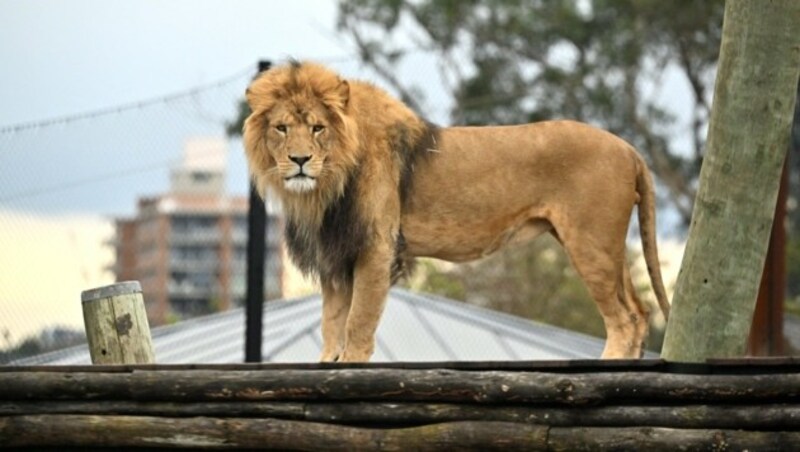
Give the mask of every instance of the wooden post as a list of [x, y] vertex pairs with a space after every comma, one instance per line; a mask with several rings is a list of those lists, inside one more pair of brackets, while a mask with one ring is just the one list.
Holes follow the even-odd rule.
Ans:
[[91, 358], [93, 364], [151, 364], [155, 362], [152, 342], [139, 281], [129, 281], [84, 291], [81, 295], [85, 327]]
[[673, 307], [666, 331], [662, 357], [674, 361], [704, 361], [711, 357], [724, 358], [744, 355], [765, 258], [779, 187], [780, 175], [788, 147], [800, 66], [800, 35], [796, 32], [800, 19], [800, 3], [795, 0], [764, 1], [728, 0], [726, 4], [713, 108], [710, 119], [706, 154], [703, 161], [687, 244], [673, 298]]

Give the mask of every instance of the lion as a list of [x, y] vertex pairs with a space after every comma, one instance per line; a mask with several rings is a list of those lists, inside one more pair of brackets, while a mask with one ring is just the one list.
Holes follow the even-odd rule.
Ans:
[[626, 236], [633, 207], [637, 205], [644, 259], [660, 309], [668, 317], [669, 306], [661, 275], [656, 243], [654, 187], [644, 160], [630, 144], [615, 135], [583, 123], [563, 120], [508, 126], [437, 128], [380, 88], [366, 82], [342, 79], [334, 71], [316, 63], [294, 61], [264, 72], [251, 83], [245, 95], [252, 112], [244, 123], [243, 141], [251, 175], [263, 197], [270, 189], [282, 203], [285, 216], [285, 236], [290, 257], [304, 273], [317, 277], [323, 296], [321, 332], [323, 339], [320, 361], [367, 362], [374, 351], [375, 334], [391, 284], [408, 272], [415, 257], [430, 257], [459, 263], [482, 257], [549, 232], [564, 248], [600, 310], [608, 336], [601, 358], [640, 358], [647, 333], [649, 313], [635, 293], [626, 259]]

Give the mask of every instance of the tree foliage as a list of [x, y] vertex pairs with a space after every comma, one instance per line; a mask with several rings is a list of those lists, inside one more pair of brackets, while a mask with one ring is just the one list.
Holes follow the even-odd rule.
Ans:
[[[594, 302], [585, 286], [571, 265], [566, 254], [553, 237], [545, 236], [534, 241], [518, 247], [500, 252], [478, 261], [454, 266], [444, 266], [429, 260], [421, 260], [413, 278], [405, 284], [410, 288], [435, 294], [538, 321], [600, 337], [605, 337], [605, 327]], [[663, 341], [663, 322], [656, 320], [664, 317], [654, 315], [651, 324], [651, 333], [647, 340], [646, 349], [658, 351]], [[651, 309], [658, 310], [649, 286], [649, 282], [635, 288], [649, 303]], [[648, 281], [644, 268], [632, 267], [634, 281]], [[629, 253], [629, 261], [642, 258], [635, 253]]]
[[[410, 47], [436, 53], [440, 74], [456, 104], [451, 112], [453, 124], [507, 124], [555, 118], [569, 118], [593, 123], [629, 139], [645, 156], [666, 190], [668, 200], [687, 224], [691, 213], [695, 181], [701, 160], [715, 64], [718, 56], [724, 1], [592, 0], [432, 0], [410, 1], [388, 0], [340, 0], [339, 28], [351, 36], [362, 59], [398, 91], [404, 100], [425, 115], [425, 108], [414, 87], [406, 84], [396, 73]], [[664, 107], [654, 94], [668, 73], [683, 75], [692, 95], [688, 146], [672, 139], [676, 131], [675, 114]]]
[[[37, 333], [26, 337], [19, 343], [13, 346], [4, 348], [0, 348], [0, 366], [14, 361], [36, 355], [69, 347], [75, 345], [86, 343], [86, 337], [83, 331], [64, 327], [57, 326], [43, 329]], [[6, 343], [10, 342], [10, 333], [5, 329], [4, 338]]]
[[525, 318], [534, 319], [601, 337], [605, 334], [603, 323], [587, 290], [569, 263], [568, 258], [552, 237], [547, 236], [517, 248], [495, 254], [482, 260], [453, 267], [444, 271], [429, 261], [422, 261], [422, 266], [416, 279], [411, 281], [412, 288], [435, 293], [454, 299], [516, 315]]

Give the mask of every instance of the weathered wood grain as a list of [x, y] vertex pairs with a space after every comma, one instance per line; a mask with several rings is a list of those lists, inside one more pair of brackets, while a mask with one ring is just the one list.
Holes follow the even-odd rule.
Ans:
[[271, 419], [246, 419], [238, 418], [220, 419], [203, 417], [185, 418], [171, 418], [120, 416], [59, 415], [0, 417], [0, 444], [9, 447], [55, 446], [66, 447], [182, 447], [196, 449], [252, 448], [278, 450], [380, 450], [384, 451], [427, 450], [473, 450], [477, 451], [506, 450], [511, 446], [534, 450], [545, 450], [547, 441], [547, 427], [493, 422], [469, 422], [447, 423], [400, 429], [370, 429], [316, 423]]
[[35, 402], [0, 402], [0, 416], [9, 416], [50, 414], [113, 415], [176, 417], [204, 416], [209, 417], [260, 417], [351, 425], [395, 427], [414, 426], [443, 422], [474, 421], [490, 421], [559, 426], [625, 427], [643, 425], [655, 427], [762, 430], [800, 430], [800, 405], [775, 404], [739, 405], [634, 406], [568, 407], [509, 406], [480, 404], [406, 403], [382, 403], [358, 402], [354, 403], [250, 402], [144, 402], [122, 401], [39, 401]]
[[196, 449], [256, 448], [278, 450], [379, 450], [383, 451], [416, 450], [543, 450], [566, 451], [599, 450], [790, 450], [800, 443], [800, 432], [757, 432], [737, 430], [702, 429], [671, 429], [644, 427], [606, 428], [550, 427], [503, 422], [455, 422], [396, 429], [362, 428], [318, 423], [271, 419], [215, 418], [200, 417], [186, 418], [171, 418], [123, 416], [56, 415], [0, 417], [0, 444], [5, 447], [40, 447], [44, 446], [75, 447], [182, 447]]
[[153, 346], [139, 282], [129, 281], [82, 292], [82, 303], [84, 322], [91, 359], [94, 364], [150, 364], [155, 362]]
[[786, 403], [800, 399], [800, 373], [761, 375], [695, 375], [625, 372], [566, 374], [539, 372], [525, 372], [389, 369], [285, 370], [230, 371], [197, 370], [189, 371], [136, 371], [128, 373], [63, 372], [34, 372], [0, 373], [0, 399], [13, 400], [118, 400], [163, 401], [377, 401], [385, 402], [410, 401], [451, 403], [509, 404], [520, 403], [587, 406], [643, 400], [674, 403], [703, 403], [718, 402], [742, 404], [775, 401]]

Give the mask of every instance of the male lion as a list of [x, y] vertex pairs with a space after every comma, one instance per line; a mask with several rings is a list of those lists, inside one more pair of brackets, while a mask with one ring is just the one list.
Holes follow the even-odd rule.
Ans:
[[625, 254], [625, 239], [633, 206], [638, 204], [644, 256], [659, 305], [666, 317], [669, 307], [661, 276], [656, 247], [653, 182], [644, 162], [631, 145], [614, 135], [579, 122], [551, 121], [515, 126], [437, 128], [421, 119], [402, 103], [371, 84], [344, 80], [318, 64], [294, 62], [262, 73], [247, 90], [246, 97], [252, 112], [244, 125], [244, 143], [250, 170], [262, 195], [269, 188], [281, 199], [286, 217], [285, 232], [290, 255], [302, 271], [318, 277], [323, 291], [321, 361], [368, 361], [374, 350], [374, 336], [390, 285], [407, 270], [412, 257], [424, 256], [459, 262], [483, 257], [509, 244], [530, 240], [543, 233], [551, 233], [563, 245], [600, 309], [608, 333], [603, 358], [639, 358], [648, 327], [648, 313], [633, 289]]

